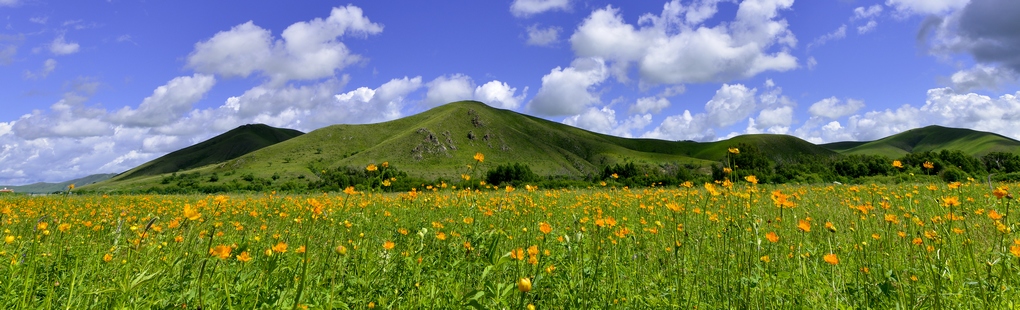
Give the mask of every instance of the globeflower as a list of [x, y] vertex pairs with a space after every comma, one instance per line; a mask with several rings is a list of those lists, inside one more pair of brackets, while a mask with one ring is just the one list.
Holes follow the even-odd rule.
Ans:
[[193, 220], [198, 220], [202, 215], [202, 214], [193, 209], [190, 204], [185, 204], [183, 212], [184, 216], [190, 220], [195, 221]]
[[525, 293], [529, 292], [532, 288], [532, 284], [530, 279], [525, 277], [518, 279], [517, 284], [518, 290]]
[[803, 232], [810, 232], [811, 228], [810, 222], [802, 219], [798, 222], [797, 228]]
[[895, 168], [903, 168], [903, 165], [901, 161], [899, 160], [895, 160], [892, 162], [892, 166]]
[[840, 262], [836, 254], [830, 253], [823, 256], [823, 260], [827, 263], [831, 264], [832, 265], [836, 265]]
[[481, 153], [479, 152], [475, 154], [473, 158], [478, 162], [480, 163], [484, 161], [484, 155]]
[[378, 169], [378, 167], [374, 164], [369, 164], [366, 168], [366, 170], [370, 172], [377, 171]]
[[739, 154], [740, 152], [738, 148], [728, 148], [728, 152], [732, 154]]

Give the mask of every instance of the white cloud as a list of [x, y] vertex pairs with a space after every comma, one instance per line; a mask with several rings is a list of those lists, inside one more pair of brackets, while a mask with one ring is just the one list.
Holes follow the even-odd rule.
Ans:
[[770, 133], [785, 134], [788, 130], [793, 121], [793, 107], [789, 106], [784, 106], [773, 109], [767, 109], [761, 110], [756, 120], [756, 129], [767, 129]]
[[428, 106], [436, 106], [453, 102], [467, 100], [477, 100], [494, 107], [508, 109], [514, 109], [519, 108], [526, 95], [527, 89], [526, 87], [520, 96], [516, 95], [517, 90], [506, 83], [497, 80], [493, 80], [476, 87], [472, 79], [464, 74], [456, 74], [449, 76], [441, 76], [426, 84], [428, 88], [424, 102]]
[[5, 6], [12, 6], [10, 7], [16, 6], [18, 5], [20, 1], [18, 0], [0, 0], [0, 7]]
[[813, 70], [817, 67], [818, 63], [818, 62], [815, 57], [811, 56], [807, 61], [807, 65], [809, 70]]
[[460, 74], [456, 74], [451, 76], [442, 76], [435, 79], [427, 84], [428, 90], [425, 99], [425, 103], [430, 106], [436, 106], [452, 102], [473, 99], [473, 83], [470, 77]]
[[937, 15], [942, 14], [961, 8], [967, 4], [970, 0], [887, 0], [885, 4], [896, 9], [901, 15], [929, 15], [933, 14]]
[[652, 113], [659, 113], [664, 109], [670, 106], [670, 102], [667, 98], [648, 97], [638, 98], [634, 105], [630, 109], [630, 113], [640, 113], [642, 114], [651, 112]]
[[667, 87], [657, 95], [660, 97], [669, 98], [682, 94], [686, 92], [686, 86], [682, 85], [675, 85]]
[[543, 28], [537, 24], [527, 27], [528, 38], [526, 42], [528, 45], [541, 46], [549, 46], [555, 43], [559, 40], [559, 35], [561, 31], [560, 27], [551, 26]]
[[47, 23], [48, 19], [48, 17], [44, 16], [38, 16], [29, 18], [29, 19], [30, 22], [39, 24], [44, 25]]
[[960, 92], [967, 92], [976, 89], [998, 89], [1000, 85], [1006, 84], [1017, 80], [1018, 74], [1009, 69], [981, 64], [979, 64], [969, 69], [961, 70], [953, 74], [950, 78], [953, 90]]
[[513, 15], [519, 17], [527, 17], [549, 11], [556, 10], [570, 10], [570, 0], [515, 0], [511, 5], [510, 10]]
[[325, 19], [317, 18], [307, 22], [300, 22], [292, 24], [283, 31], [279, 40], [275, 40], [269, 31], [258, 26], [251, 21], [218, 33], [208, 40], [196, 44], [194, 50], [187, 58], [188, 67], [202, 73], [215, 73], [226, 77], [239, 76], [246, 77], [253, 73], [259, 72], [270, 79], [271, 84], [279, 85], [292, 80], [312, 80], [333, 77], [338, 70], [362, 60], [361, 56], [351, 53], [348, 48], [337, 39], [345, 35], [364, 36], [381, 33], [383, 26], [369, 21], [360, 8], [352, 5], [343, 7], [333, 8], [329, 17]]
[[193, 109], [193, 104], [200, 100], [217, 83], [212, 75], [196, 74], [195, 75], [174, 78], [166, 84], [155, 89], [152, 95], [144, 99], [137, 109], [125, 107], [109, 116], [111, 122], [127, 126], [140, 127], [152, 127], [166, 125], [176, 121]]
[[845, 104], [835, 97], [831, 97], [819, 101], [811, 105], [808, 110], [811, 115], [823, 117], [831, 119], [835, 119], [854, 114], [859, 110], [864, 107], [864, 102], [859, 100], [851, 99], [846, 100]]
[[600, 109], [594, 107], [590, 107], [583, 113], [573, 116], [565, 118], [563, 123], [568, 125], [577, 127], [600, 133], [624, 137], [632, 137], [632, 131], [642, 129], [646, 127], [651, 123], [652, 119], [651, 114], [634, 115], [627, 119], [622, 121], [616, 120], [616, 111], [608, 107], [604, 107]]
[[882, 13], [883, 9], [882, 5], [876, 4], [869, 7], [858, 7], [854, 9], [854, 15], [850, 20], [866, 19], [870, 19], [878, 16]]
[[51, 73], [56, 69], [57, 62], [53, 59], [48, 59], [43, 63], [43, 67], [37, 72], [33, 72], [26, 70], [23, 75], [25, 79], [44, 79]]
[[691, 140], [700, 141], [713, 140], [715, 136], [714, 130], [709, 126], [706, 114], [700, 114], [692, 115], [689, 110], [685, 110], [684, 113], [667, 117], [657, 128], [643, 134], [643, 138], [649, 138], [669, 140]]
[[599, 95], [592, 92], [593, 88], [608, 78], [608, 71], [604, 61], [599, 58], [580, 58], [573, 61], [570, 67], [565, 68], [557, 67], [542, 78], [542, 86], [528, 105], [528, 109], [536, 114], [548, 116], [558, 116], [579, 114], [587, 107], [600, 101]]
[[525, 87], [521, 95], [515, 96], [517, 88], [510, 87], [507, 83], [496, 80], [493, 80], [475, 88], [474, 95], [474, 99], [498, 108], [509, 109], [517, 109], [525, 99], [528, 88]]
[[63, 34], [61, 34], [52, 41], [49, 46], [49, 51], [56, 55], [66, 55], [73, 54], [79, 51], [80, 46], [76, 43], [72, 42], [67, 42]]
[[815, 39], [812, 43], [808, 44], [807, 48], [810, 50], [815, 47], [821, 46], [825, 44], [830, 41], [837, 40], [845, 38], [847, 26], [843, 24], [836, 30], [832, 32]]
[[756, 110], [756, 100], [755, 95], [758, 89], [754, 88], [750, 89], [741, 84], [730, 85], [728, 84], [723, 84], [710, 101], [706, 104], [705, 109], [708, 115], [708, 119], [713, 126], [728, 126], [744, 120]]
[[405, 104], [404, 99], [412, 92], [422, 87], [422, 80], [420, 76], [412, 78], [405, 77], [400, 79], [393, 79], [375, 89], [371, 89], [364, 87], [342, 94], [336, 95], [336, 105], [334, 109], [329, 109], [334, 112], [323, 114], [329, 118], [319, 122], [333, 124], [340, 123], [366, 123], [390, 120], [401, 117], [401, 110]]
[[874, 30], [877, 26], [877, 22], [873, 20], [869, 20], [865, 25], [857, 27], [858, 33], [859, 34], [865, 34]]
[[[580, 57], [599, 57], [613, 62], [614, 71], [623, 71], [635, 62], [642, 81], [654, 84], [667, 84], [721, 82], [753, 76], [765, 71], [786, 71], [797, 67], [796, 59], [787, 50], [796, 46], [796, 39], [789, 29], [786, 20], [778, 18], [778, 11], [791, 8], [792, 0], [749, 0], [740, 3], [734, 20], [710, 27], [701, 24], [715, 15], [717, 1], [700, 1], [686, 7], [677, 0], [666, 4], [659, 16], [647, 14], [640, 17], [636, 26], [625, 22], [619, 10], [610, 6], [594, 11], [577, 29], [570, 39], [576, 55]], [[779, 51], [773, 51], [773, 47], [779, 47]]]

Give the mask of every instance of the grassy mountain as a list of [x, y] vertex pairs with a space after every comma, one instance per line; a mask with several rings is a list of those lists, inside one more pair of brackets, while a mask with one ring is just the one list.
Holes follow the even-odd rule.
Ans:
[[242, 126], [192, 146], [173, 152], [118, 175], [112, 179], [116, 181], [122, 181], [147, 176], [152, 176], [197, 168], [230, 160], [274, 144], [302, 135], [303, 133], [295, 130], [276, 128], [261, 124]]
[[8, 188], [20, 193], [26, 193], [37, 194], [58, 192], [67, 190], [70, 184], [74, 184], [78, 187], [106, 180], [116, 175], [114, 174], [96, 174], [81, 178], [58, 183], [50, 183], [42, 182], [20, 186], [0, 186], [0, 188]]
[[[746, 135], [723, 141], [707, 143], [669, 141], [649, 139], [630, 139], [600, 134], [511, 111], [493, 108], [479, 102], [465, 101], [440, 106], [422, 113], [383, 123], [358, 125], [335, 125], [319, 129], [232, 159], [183, 172], [222, 176], [222, 182], [247, 176], [285, 181], [316, 179], [316, 172], [341, 166], [363, 167], [369, 164], [386, 162], [412, 176], [428, 179], [444, 178], [455, 179], [462, 174], [479, 174], [497, 165], [507, 163], [525, 163], [539, 175], [557, 175], [579, 177], [598, 174], [603, 166], [626, 162], [691, 164], [703, 166], [723, 158], [727, 148], [742, 143], [753, 145], [777, 159], [795, 153], [832, 155], [836, 153], [792, 136], [772, 135]], [[167, 172], [173, 169], [153, 170], [158, 164], [155, 160], [95, 188], [137, 189], [150, 187], [163, 179], [155, 171]], [[205, 152], [210, 143], [204, 143], [167, 155], [173, 159], [189, 153]], [[485, 161], [479, 164], [472, 158], [477, 152], [485, 155]]]
[[1020, 152], [1020, 141], [996, 134], [967, 129], [942, 127], [934, 125], [910, 130], [878, 140], [867, 142], [840, 142], [821, 145], [842, 154], [853, 154], [882, 155], [891, 158], [897, 158], [909, 153], [913, 153], [929, 151], [958, 150], [973, 156], [980, 156], [993, 152]]

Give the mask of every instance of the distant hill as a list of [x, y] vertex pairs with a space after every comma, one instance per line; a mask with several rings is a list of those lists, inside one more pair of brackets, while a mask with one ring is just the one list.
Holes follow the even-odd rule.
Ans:
[[78, 187], [106, 180], [116, 175], [117, 174], [97, 174], [59, 183], [48, 183], [42, 182], [20, 186], [0, 186], [0, 188], [6, 188], [11, 189], [18, 193], [26, 193], [37, 194], [58, 192], [67, 190], [70, 184], [74, 184]]
[[[328, 126], [220, 163], [180, 172], [222, 176], [226, 180], [246, 175], [263, 178], [314, 179], [317, 171], [342, 166], [364, 166], [368, 164], [386, 162], [415, 177], [457, 179], [462, 174], [470, 174], [469, 165], [482, 169], [489, 169], [501, 163], [525, 163], [538, 174], [580, 177], [599, 174], [603, 166], [629, 162], [654, 164], [667, 163], [705, 166], [725, 156], [727, 148], [742, 143], [754, 145], [773, 158], [782, 158], [797, 153], [819, 154], [835, 156], [839, 154], [794, 137], [782, 135], [746, 135], [723, 141], [707, 143], [669, 141], [650, 139], [630, 139], [605, 135], [507, 110], [496, 109], [475, 100], [446, 104], [418, 114], [395, 120], [376, 124]], [[157, 171], [168, 172], [175, 169], [154, 170], [153, 166], [163, 166], [158, 158], [95, 188], [146, 188], [160, 181]], [[206, 148], [215, 144], [208, 141], [164, 157], [181, 158], [178, 152], [187, 153], [209, 152]], [[485, 155], [485, 161], [479, 165], [472, 158], [477, 152]]]
[[234, 159], [249, 153], [302, 135], [303, 133], [297, 130], [277, 128], [261, 124], [241, 126], [205, 141], [194, 145], [168, 154], [118, 175], [112, 180], [121, 181], [146, 176], [152, 176], [197, 168]]
[[1020, 141], [1015, 140], [998, 134], [958, 128], [951, 128], [934, 125], [910, 130], [878, 140], [865, 142], [840, 142], [820, 145], [821, 146], [843, 154], [883, 155], [891, 158], [897, 158], [909, 153], [913, 153], [929, 151], [958, 150], [970, 155], [979, 157], [992, 152], [1003, 152], [1018, 153], [1020, 149]]

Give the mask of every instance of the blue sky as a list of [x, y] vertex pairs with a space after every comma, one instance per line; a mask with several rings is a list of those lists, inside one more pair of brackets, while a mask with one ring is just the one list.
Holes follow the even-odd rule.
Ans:
[[0, 184], [16, 185], [42, 181], [57, 182], [97, 173], [116, 173], [250, 122], [309, 131], [333, 124], [378, 122], [408, 116], [451, 101], [470, 99], [602, 133], [628, 137], [710, 141], [748, 133], [789, 134], [817, 143], [874, 139], [932, 124], [989, 131], [1020, 139], [1020, 84], [1020, 20], [1020, 2], [1009, 0], [849, 0], [827, 1], [762, 0], [626, 1], [579, 0], [431, 1], [285, 1], [80, 1], [0, 0]]

